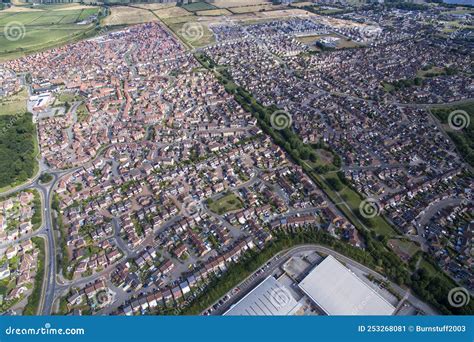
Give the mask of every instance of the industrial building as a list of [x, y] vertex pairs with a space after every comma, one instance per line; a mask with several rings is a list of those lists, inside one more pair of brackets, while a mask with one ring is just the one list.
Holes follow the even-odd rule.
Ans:
[[332, 256], [330, 254], [319, 264], [300, 282], [299, 286], [304, 293], [320, 308], [328, 315], [392, 315], [396, 309], [390, 303], [366, 283]]
[[223, 314], [229, 316], [278, 316], [295, 315], [303, 306], [295, 300], [290, 289], [272, 276], [269, 276], [250, 292]]

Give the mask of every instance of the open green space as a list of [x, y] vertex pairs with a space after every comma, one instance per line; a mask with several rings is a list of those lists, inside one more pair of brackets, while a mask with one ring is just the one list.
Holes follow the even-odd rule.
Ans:
[[417, 73], [417, 76], [420, 77], [432, 77], [436, 76], [443, 75], [446, 73], [446, 69], [442, 67], [431, 66], [420, 69]]
[[78, 122], [82, 122], [87, 119], [90, 114], [85, 104], [83, 103], [79, 105], [77, 109], [77, 116]]
[[61, 5], [53, 6], [36, 7], [30, 11], [8, 12], [0, 12], [0, 59], [4, 60], [21, 56], [25, 54], [53, 47], [57, 45], [78, 39], [85, 38], [94, 33], [96, 28], [96, 23], [81, 24], [79, 23], [93, 15], [98, 15], [101, 11], [99, 7], [95, 7], [80, 9], [76, 9]]
[[413, 257], [414, 254], [419, 250], [419, 246], [412, 241], [411, 241], [407, 239], [389, 239], [388, 244], [397, 255], [404, 259]]
[[209, 201], [208, 205], [210, 210], [216, 213], [221, 215], [234, 210], [243, 209], [244, 205], [241, 199], [233, 193], [230, 193], [215, 201]]
[[73, 93], [67, 92], [62, 92], [57, 96], [57, 100], [62, 104], [63, 103], [70, 102], [79, 101], [82, 99], [84, 99], [79, 95], [77, 95]]
[[[397, 233], [380, 214], [372, 218], [366, 218], [361, 215], [359, 210], [361, 203], [364, 199], [354, 190], [349, 185], [345, 185], [339, 190], [331, 189], [336, 199], [338, 198], [343, 201], [336, 202], [337, 206], [342, 210], [347, 209], [346, 205], [350, 208], [351, 212], [355, 214], [359, 220], [363, 222], [365, 226], [372, 230], [377, 234], [388, 238], [397, 235]], [[330, 185], [334, 184], [338, 184], [337, 181], [343, 184], [335, 173], [329, 174], [331, 175], [325, 174], [321, 175], [321, 177], [325, 183]]]
[[21, 183], [32, 177], [38, 169], [36, 158], [37, 150], [36, 134], [35, 127], [32, 121], [32, 115], [28, 113], [16, 115], [4, 115], [0, 116], [0, 188], [8, 186], [13, 186]]
[[[443, 127], [456, 146], [464, 160], [472, 166], [474, 166], [474, 101], [470, 101], [463, 104], [452, 106], [435, 106], [430, 109], [431, 113], [442, 123]], [[451, 124], [447, 121], [452, 120]]]
[[5, 115], [15, 115], [25, 113], [28, 107], [26, 106], [28, 95], [26, 87], [24, 87], [15, 94], [11, 95], [7, 97], [0, 97], [0, 116]]
[[42, 184], [47, 184], [53, 180], [53, 175], [52, 177], [50, 173], [44, 172], [46, 173], [41, 174], [41, 177], [40, 175], [39, 179]]

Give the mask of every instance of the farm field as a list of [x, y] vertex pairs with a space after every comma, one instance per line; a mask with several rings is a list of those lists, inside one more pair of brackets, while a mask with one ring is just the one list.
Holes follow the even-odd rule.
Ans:
[[148, 10], [152, 10], [152, 11], [156, 10], [160, 10], [170, 8], [178, 8], [173, 5], [175, 4], [165, 3], [137, 3], [139, 4], [135, 4], [132, 6]]
[[188, 11], [193, 12], [211, 10], [216, 9], [216, 7], [208, 3], [204, 2], [195, 2], [197, 3], [192, 3], [184, 5], [181, 7]]
[[40, 9], [32, 8], [24, 6], [12, 6], [12, 7], [4, 9], [1, 13], [14, 13], [27, 12], [31, 12], [35, 11], [39, 12], [43, 11]]
[[137, 8], [133, 7], [123, 6], [115, 6], [110, 9], [110, 15], [103, 20], [102, 24], [107, 26], [126, 25], [137, 24], [141, 23], [157, 21], [158, 19], [150, 10]]
[[152, 11], [161, 19], [167, 19], [186, 16], [190, 16], [194, 15], [190, 12], [180, 7], [172, 7], [168, 8], [162, 9]]
[[[192, 48], [198, 48], [215, 42], [215, 38], [208, 25], [218, 22], [221, 18], [219, 13], [226, 14], [221, 11], [227, 12], [228, 10], [216, 9], [205, 11], [200, 11], [193, 13], [187, 11], [181, 7], [176, 7], [153, 11], [153, 13], [188, 46]], [[203, 13], [208, 15], [200, 15]]]
[[200, 16], [215, 16], [228, 15], [232, 15], [232, 13], [226, 9], [215, 9], [213, 10], [199, 11], [195, 13]]
[[272, 10], [247, 13], [240, 14], [236, 17], [240, 20], [249, 23], [254, 23], [261, 22], [265, 20], [286, 20], [292, 16], [296, 16], [303, 17], [308, 16], [308, 12], [303, 10], [294, 8], [290, 9], [281, 9], [277, 6], [273, 6]]
[[[281, 6], [274, 6], [267, 2], [257, 2], [264, 5], [258, 5], [248, 6], [244, 9], [241, 7], [236, 7], [224, 9], [218, 9], [202, 10], [191, 12], [185, 9], [185, 6], [167, 8], [153, 11], [153, 13], [175, 33], [185, 44], [192, 48], [198, 48], [215, 42], [215, 37], [209, 27], [210, 25], [219, 23], [223, 21], [222, 16], [236, 20], [240, 22], [244, 25], [277, 19], [288, 18], [289, 16], [307, 14], [306, 12], [298, 9], [292, 9], [280, 10]], [[272, 11], [267, 11], [261, 12], [259, 6], [266, 6]], [[242, 13], [234, 13], [235, 8]], [[191, 5], [198, 5], [202, 3], [194, 3]], [[234, 0], [233, 4], [239, 3]]]
[[26, 0], [11, 0], [12, 1], [10, 2], [16, 6], [23, 6], [27, 5], [25, 1]]
[[184, 17], [171, 20], [164, 20], [164, 22], [174, 33], [178, 35], [180, 39], [188, 45], [194, 48], [201, 47], [215, 42], [215, 38], [208, 26], [211, 22], [202, 20], [203, 21], [199, 21], [194, 15], [190, 18]]
[[252, 5], [248, 6], [236, 7], [229, 8], [229, 10], [235, 14], [241, 14], [257, 12], [265, 10], [265, 11], [270, 10], [278, 8], [277, 7], [271, 4], [262, 4], [260, 5]]
[[216, 7], [223, 8], [238, 7], [254, 5], [266, 4], [270, 4], [272, 2], [269, 0], [215, 0], [213, 3]]
[[13, 7], [5, 11], [0, 12], [0, 60], [18, 57], [22, 55], [47, 48], [79, 38], [95, 30], [95, 24], [77, 24], [93, 15], [99, 14], [99, 7], [72, 5], [36, 6], [32, 9], [24, 7]]
[[306, 6], [310, 6], [314, 5], [313, 3], [309, 1], [306, 1], [304, 2], [293, 3], [292, 6], [294, 7], [298, 7], [298, 8]]

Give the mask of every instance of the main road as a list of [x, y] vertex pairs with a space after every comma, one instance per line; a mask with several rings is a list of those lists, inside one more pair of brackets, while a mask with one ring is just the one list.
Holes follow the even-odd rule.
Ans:
[[46, 186], [40, 184], [36, 184], [36, 189], [42, 193], [44, 204], [43, 208], [44, 226], [44, 233], [46, 237], [47, 244], [45, 256], [45, 277], [43, 283], [43, 293], [41, 297], [38, 313], [45, 315], [50, 315], [51, 313], [54, 297], [56, 282], [56, 255], [54, 229], [52, 217], [52, 209], [51, 211], [53, 196], [53, 189], [58, 180], [59, 176], [62, 172], [55, 172], [50, 174], [53, 176], [53, 180]]
[[56, 185], [59, 178], [72, 170], [49, 170], [45, 167], [41, 167], [42, 171], [46, 171], [52, 176], [52, 180], [46, 184], [42, 184], [39, 179], [40, 172], [29, 182], [15, 188], [2, 193], [0, 195], [4, 196], [16, 192], [24, 190], [37, 190], [42, 199], [42, 203], [41, 207], [42, 213], [42, 224], [39, 229], [14, 241], [0, 244], [0, 248], [3, 249], [14, 243], [36, 236], [42, 237], [46, 241], [45, 250], [45, 270], [42, 288], [42, 292], [37, 313], [45, 315], [51, 314], [55, 291], [56, 283], [56, 264], [55, 233], [52, 216], [52, 210], [53, 190]]

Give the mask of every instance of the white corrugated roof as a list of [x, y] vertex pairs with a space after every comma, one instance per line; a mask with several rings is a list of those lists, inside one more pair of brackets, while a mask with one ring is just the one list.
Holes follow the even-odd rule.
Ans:
[[306, 276], [301, 282], [299, 286], [317, 305], [329, 315], [391, 315], [395, 310], [394, 306], [392, 305], [373, 289], [333, 257], [329, 255]]
[[277, 281], [273, 276], [270, 276], [261, 283], [227, 311], [223, 315], [232, 316], [279, 316], [292, 315], [302, 306], [294, 298], [289, 289], [283, 284]]

